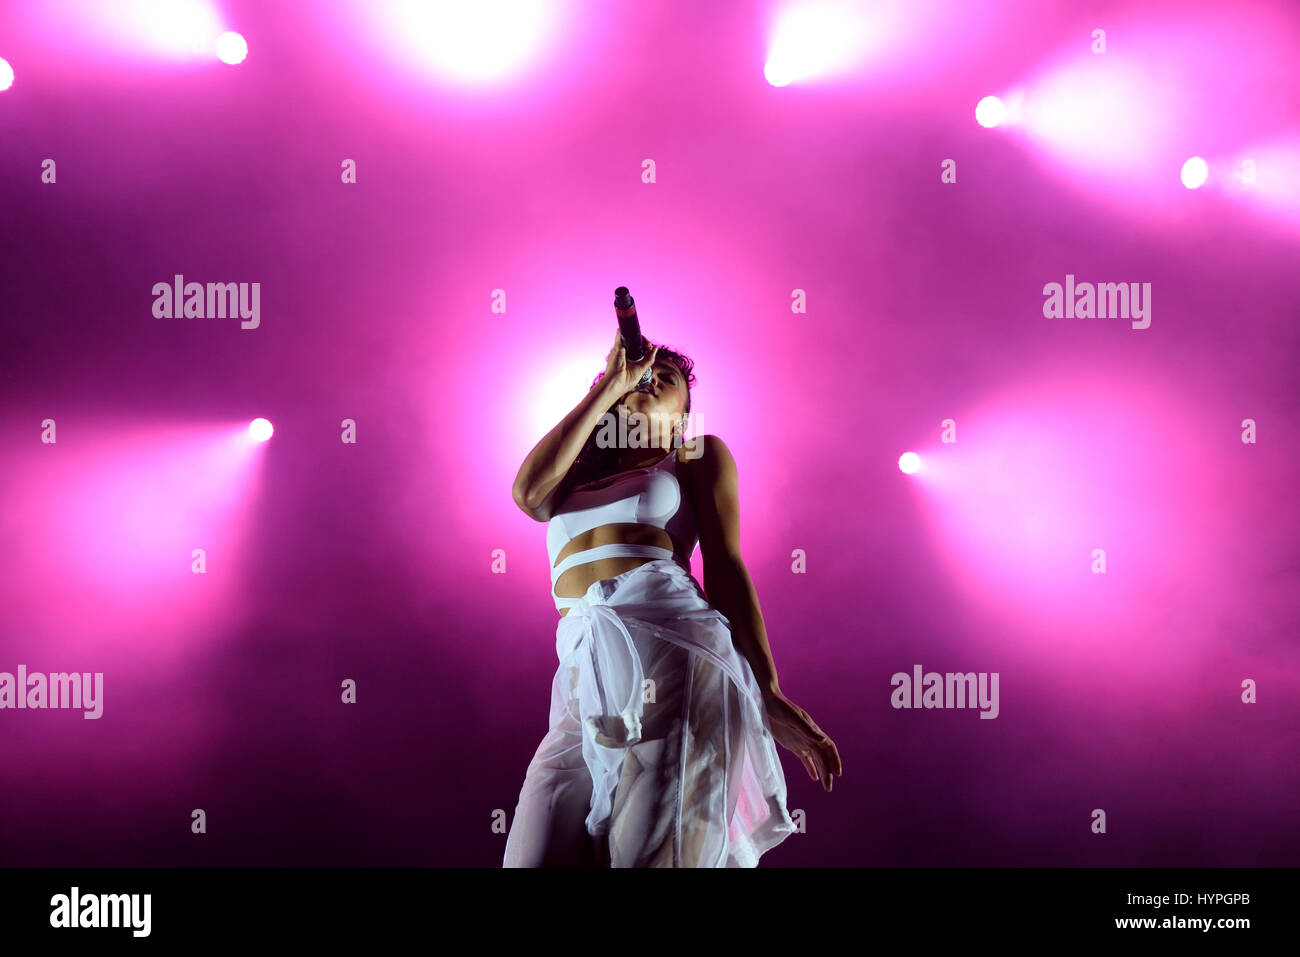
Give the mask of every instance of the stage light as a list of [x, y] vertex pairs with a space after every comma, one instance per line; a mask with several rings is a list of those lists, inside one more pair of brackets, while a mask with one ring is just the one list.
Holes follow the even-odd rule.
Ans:
[[[838, 2], [802, 0], [783, 9], [773, 29], [769, 55], [764, 66], [764, 76], [771, 85], [781, 87], [793, 82], [824, 78], [852, 67], [869, 53], [873, 42], [880, 43], [892, 33], [885, 22], [872, 23], [873, 30], [868, 30], [866, 21], [873, 11]], [[873, 16], [882, 21], [888, 18], [876, 10]]]
[[917, 453], [909, 451], [900, 456], [898, 463], [899, 469], [906, 474], [913, 474], [920, 470], [921, 460]]
[[[1100, 178], [1111, 178], [1152, 187], [1159, 181], [1169, 182], [1168, 145], [1178, 137], [1178, 118], [1186, 97], [1179, 87], [1154, 66], [1150, 58], [1118, 58], [1073, 52], [1047, 65], [1024, 82], [1025, 100], [1018, 126], [1024, 137], [1061, 162], [1066, 168], [1100, 175], [1095, 188], [1106, 189]], [[1006, 129], [1010, 116], [1000, 124]]]
[[104, 56], [146, 56], [198, 62], [212, 57], [214, 40], [224, 29], [222, 15], [215, 7], [216, 0], [61, 0], [57, 3], [42, 4], [39, 15], [33, 14], [29, 25], [45, 34], [47, 41], [57, 42], [60, 54], [68, 60], [97, 59]]
[[12, 85], [14, 80], [14, 71], [8, 62], [0, 57], [0, 91], [8, 90]]
[[764, 77], [773, 87], [782, 87], [789, 84], [794, 75], [787, 65], [779, 62], [775, 59], [769, 57], [764, 66]]
[[131, 0], [120, 4], [96, 4], [93, 15], [110, 24], [125, 39], [134, 44], [143, 42], [158, 51], [175, 56], [188, 56], [199, 54], [211, 44], [219, 29], [219, 16], [209, 0]]
[[1006, 116], [1006, 109], [1000, 98], [990, 95], [981, 99], [977, 105], [975, 111], [976, 118], [980, 125], [986, 128], [992, 128], [998, 126]]
[[1192, 157], [1185, 162], [1181, 171], [1181, 180], [1184, 186], [1190, 189], [1195, 189], [1206, 183], [1208, 176], [1208, 165], [1202, 157]]
[[248, 50], [247, 43], [240, 33], [229, 31], [220, 35], [215, 42], [215, 49], [217, 57], [223, 62], [230, 65], [236, 65], [240, 63], [246, 58]]
[[557, 5], [539, 0], [478, 0], [472, 4], [443, 0], [388, 0], [367, 6], [368, 13], [385, 24], [393, 40], [422, 65], [453, 80], [476, 84], [500, 80], [519, 71], [538, 57], [555, 31], [558, 17]]
[[264, 442], [270, 439], [274, 431], [271, 423], [266, 418], [257, 418], [250, 423], [249, 428], [249, 435], [255, 441], [260, 442]]

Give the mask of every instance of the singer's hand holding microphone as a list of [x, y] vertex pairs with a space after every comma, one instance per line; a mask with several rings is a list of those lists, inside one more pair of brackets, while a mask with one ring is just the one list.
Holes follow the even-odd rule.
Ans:
[[613, 346], [607, 357], [606, 377], [616, 385], [619, 395], [624, 396], [637, 388], [647, 373], [653, 366], [658, 347], [642, 337], [643, 348], [646, 353], [642, 361], [628, 362], [621, 332], [616, 330]]

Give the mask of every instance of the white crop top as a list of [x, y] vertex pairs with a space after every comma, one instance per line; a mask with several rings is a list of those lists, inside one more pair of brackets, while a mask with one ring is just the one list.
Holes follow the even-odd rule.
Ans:
[[[552, 594], [558, 609], [572, 606], [579, 599], [556, 596], [553, 587], [561, 574], [569, 568], [604, 558], [627, 556], [674, 559], [689, 569], [689, 557], [694, 551], [698, 538], [698, 530], [691, 506], [683, 493], [676, 472], [678, 449], [673, 449], [655, 465], [627, 471], [591, 484], [609, 483], [594, 489], [579, 486], [571, 491], [547, 525], [547, 547], [552, 569]], [[577, 536], [596, 527], [617, 523], [650, 525], [666, 530], [687, 556], [685, 563], [672, 551], [656, 546], [615, 543], [579, 551], [567, 557], [557, 567], [556, 558], [564, 547]]]

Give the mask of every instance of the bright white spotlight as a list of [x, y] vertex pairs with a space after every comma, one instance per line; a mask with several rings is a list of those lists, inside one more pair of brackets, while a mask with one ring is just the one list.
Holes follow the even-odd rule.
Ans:
[[769, 58], [764, 65], [764, 75], [769, 84], [775, 87], [782, 87], [789, 84], [793, 77], [792, 71], [775, 58]]
[[908, 451], [899, 457], [898, 466], [901, 471], [907, 474], [913, 474], [920, 470], [921, 460], [917, 453]]
[[132, 45], [143, 44], [159, 52], [180, 57], [200, 54], [211, 45], [220, 28], [218, 15], [210, 0], [123, 0], [114, 4], [97, 3], [90, 7], [91, 15], [100, 20], [124, 41]]
[[257, 418], [252, 421], [249, 426], [249, 435], [255, 441], [264, 442], [270, 439], [273, 433], [273, 426], [266, 418]]
[[998, 126], [1006, 116], [1006, 109], [1000, 97], [990, 95], [981, 99], [976, 107], [975, 113], [978, 124], [986, 128], [992, 128]]
[[412, 55], [437, 72], [468, 83], [490, 82], [503, 79], [537, 58], [555, 29], [558, 6], [533, 0], [480, 0], [470, 3], [447, 0], [392, 0], [388, 4], [378, 5], [395, 39]]
[[230, 65], [236, 65], [240, 63], [246, 58], [248, 50], [247, 43], [240, 33], [229, 31], [218, 36], [215, 42], [215, 51], [218, 58], [223, 62]]
[[0, 91], [8, 90], [12, 85], [14, 80], [14, 71], [8, 62], [0, 57]]
[[1202, 157], [1192, 157], [1185, 162], [1181, 171], [1181, 180], [1184, 186], [1190, 189], [1195, 189], [1206, 183], [1208, 176], [1208, 165]]
[[785, 6], [773, 27], [768, 56], [764, 68], [764, 76], [771, 85], [779, 87], [797, 81], [804, 81], [828, 77], [851, 68], [864, 56], [871, 39], [866, 28], [866, 11], [849, 4], [824, 0], [802, 0]]

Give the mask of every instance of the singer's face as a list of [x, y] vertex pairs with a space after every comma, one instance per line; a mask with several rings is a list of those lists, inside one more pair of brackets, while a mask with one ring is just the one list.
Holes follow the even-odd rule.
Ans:
[[670, 360], [656, 360], [651, 381], [642, 389], [635, 389], [624, 397], [624, 405], [628, 412], [638, 412], [649, 416], [657, 414], [665, 417], [671, 424], [681, 418], [685, 410], [687, 396], [686, 385], [681, 372]]

